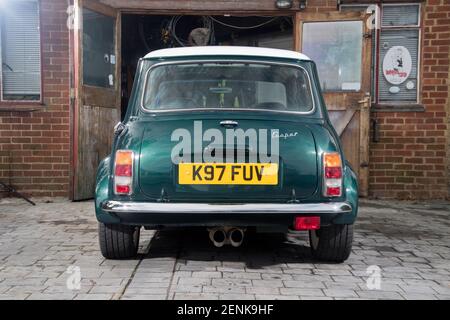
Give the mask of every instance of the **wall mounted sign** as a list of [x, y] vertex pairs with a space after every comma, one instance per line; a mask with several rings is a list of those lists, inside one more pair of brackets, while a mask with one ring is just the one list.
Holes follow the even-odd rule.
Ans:
[[409, 76], [411, 72], [412, 66], [412, 61], [410, 53], [406, 47], [402, 46], [392, 46], [387, 52], [383, 60], [383, 72], [384, 76], [389, 83], [396, 85], [403, 83]]

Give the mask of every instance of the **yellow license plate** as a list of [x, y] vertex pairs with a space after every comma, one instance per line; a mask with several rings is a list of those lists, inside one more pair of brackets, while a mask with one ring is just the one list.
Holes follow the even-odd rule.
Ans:
[[179, 184], [192, 184], [215, 185], [278, 185], [278, 164], [272, 163], [179, 163], [179, 169], [178, 180]]

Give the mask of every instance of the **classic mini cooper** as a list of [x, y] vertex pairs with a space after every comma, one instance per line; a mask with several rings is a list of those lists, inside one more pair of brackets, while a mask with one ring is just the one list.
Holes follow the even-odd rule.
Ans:
[[153, 51], [140, 60], [132, 94], [124, 121], [116, 125], [112, 153], [99, 164], [96, 182], [95, 208], [98, 221], [101, 253], [108, 259], [132, 258], [137, 252], [141, 228], [154, 229], [181, 227], [203, 227], [207, 238], [216, 246], [230, 245], [236, 247], [242, 244], [247, 231], [297, 234], [308, 231], [312, 255], [319, 260], [341, 262], [348, 258], [351, 251], [354, 224], [358, 208], [357, 178], [345, 159], [337, 135], [330, 122], [322, 96], [315, 64], [305, 55], [291, 51], [264, 48], [211, 46], [167, 49]]

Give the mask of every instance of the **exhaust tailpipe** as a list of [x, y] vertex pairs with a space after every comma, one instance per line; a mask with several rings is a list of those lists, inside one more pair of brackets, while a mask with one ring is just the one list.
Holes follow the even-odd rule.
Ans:
[[216, 247], [222, 247], [225, 243], [227, 239], [227, 235], [224, 229], [222, 228], [215, 228], [210, 230], [209, 231], [209, 235], [210, 239]]
[[233, 247], [238, 247], [242, 245], [244, 238], [244, 230], [239, 228], [232, 228], [228, 233], [228, 239], [230, 243]]

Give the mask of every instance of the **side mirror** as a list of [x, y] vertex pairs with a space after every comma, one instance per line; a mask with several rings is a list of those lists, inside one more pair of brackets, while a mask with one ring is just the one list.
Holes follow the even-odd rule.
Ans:
[[122, 122], [118, 122], [114, 127], [114, 133], [115, 135], [119, 135], [125, 128], [125, 126]]

